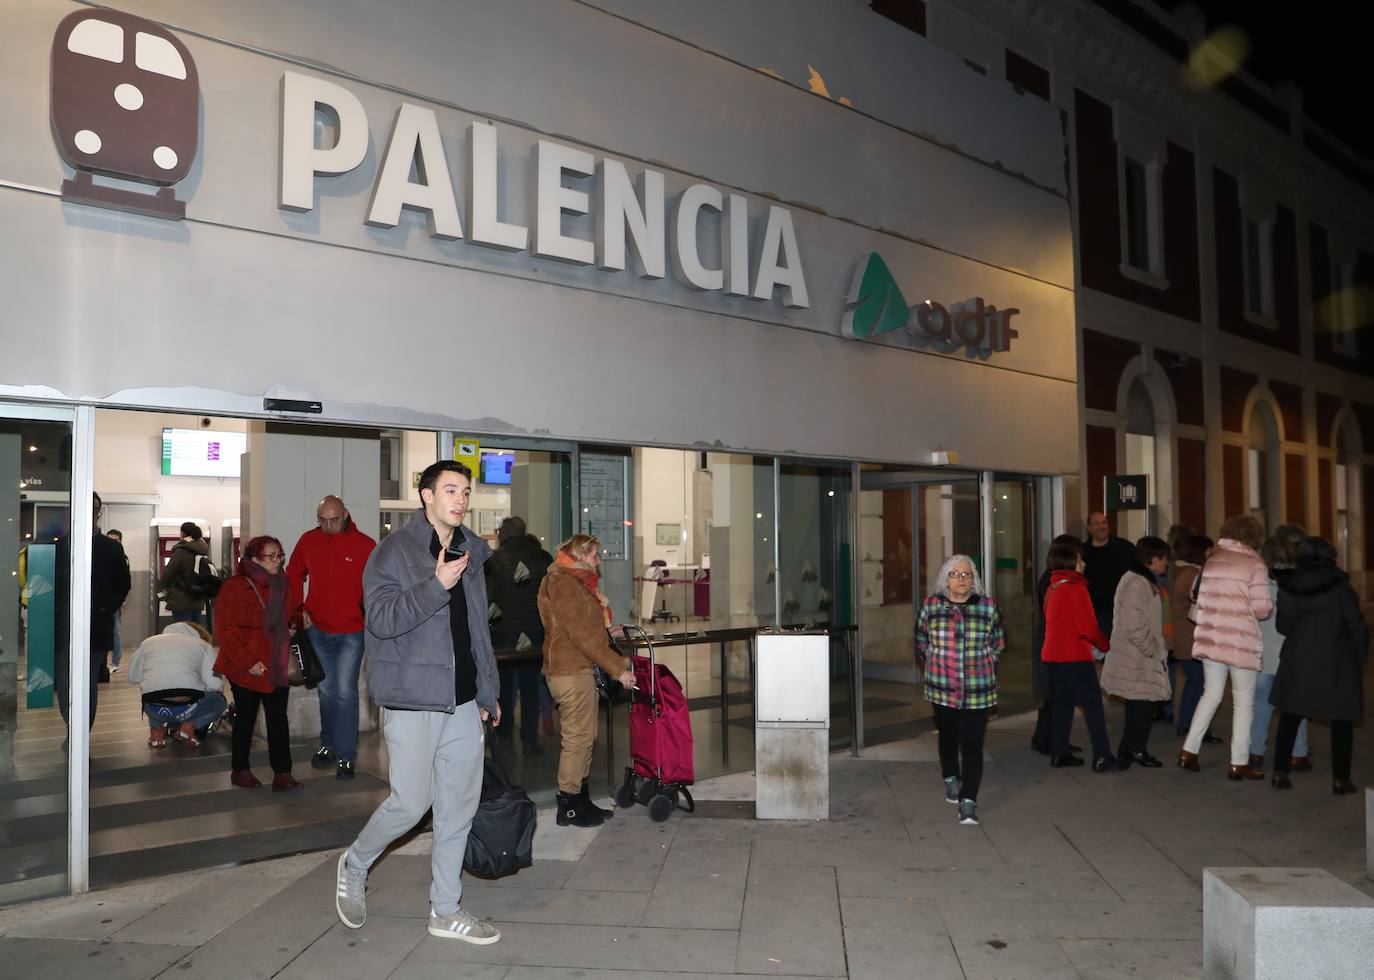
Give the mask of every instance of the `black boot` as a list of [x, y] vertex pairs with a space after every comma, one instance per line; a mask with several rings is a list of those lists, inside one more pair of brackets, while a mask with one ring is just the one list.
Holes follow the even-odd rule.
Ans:
[[556, 825], [588, 828], [597, 827], [604, 823], [604, 819], [581, 794], [567, 794], [561, 792], [557, 794], [557, 810]]
[[580, 797], [587, 805], [590, 809], [596, 813], [604, 820], [610, 820], [614, 815], [614, 810], [600, 807], [590, 800], [588, 780], [584, 779], [581, 784]]

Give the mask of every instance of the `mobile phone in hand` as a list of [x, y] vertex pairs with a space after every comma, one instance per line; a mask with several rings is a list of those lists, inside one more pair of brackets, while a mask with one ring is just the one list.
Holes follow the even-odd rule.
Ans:
[[451, 546], [445, 549], [445, 558], [446, 562], [456, 561], [462, 558], [466, 555], [466, 549], [460, 546], [457, 547]]

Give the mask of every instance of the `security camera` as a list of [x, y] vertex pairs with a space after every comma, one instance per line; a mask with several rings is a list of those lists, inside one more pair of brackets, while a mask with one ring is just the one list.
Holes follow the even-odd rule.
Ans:
[[212, 424], [212, 420], [208, 417], [202, 417], [200, 420], [200, 426], [203, 428], [209, 428]]

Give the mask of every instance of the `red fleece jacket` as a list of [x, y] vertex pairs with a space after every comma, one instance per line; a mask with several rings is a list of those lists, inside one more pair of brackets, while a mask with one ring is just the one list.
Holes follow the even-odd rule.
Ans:
[[1093, 661], [1092, 648], [1107, 651], [1110, 643], [1097, 624], [1086, 579], [1083, 575], [1071, 570], [1057, 570], [1052, 573], [1045, 604], [1046, 633], [1041, 655], [1044, 662], [1070, 662]]
[[376, 545], [372, 538], [358, 530], [350, 520], [344, 531], [330, 535], [317, 528], [303, 534], [292, 552], [286, 570], [290, 580], [289, 609], [298, 609], [302, 600], [315, 628], [327, 633], [355, 633], [364, 630], [362, 577], [366, 563]]

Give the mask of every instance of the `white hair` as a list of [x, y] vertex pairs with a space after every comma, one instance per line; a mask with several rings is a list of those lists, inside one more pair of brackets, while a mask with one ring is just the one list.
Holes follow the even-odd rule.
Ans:
[[972, 585], [973, 594], [984, 595], [983, 583], [977, 565], [970, 556], [962, 554], [955, 554], [946, 559], [939, 571], [930, 591], [930, 595], [939, 595], [949, 599], [949, 574], [957, 565], [967, 563], [973, 572]]

